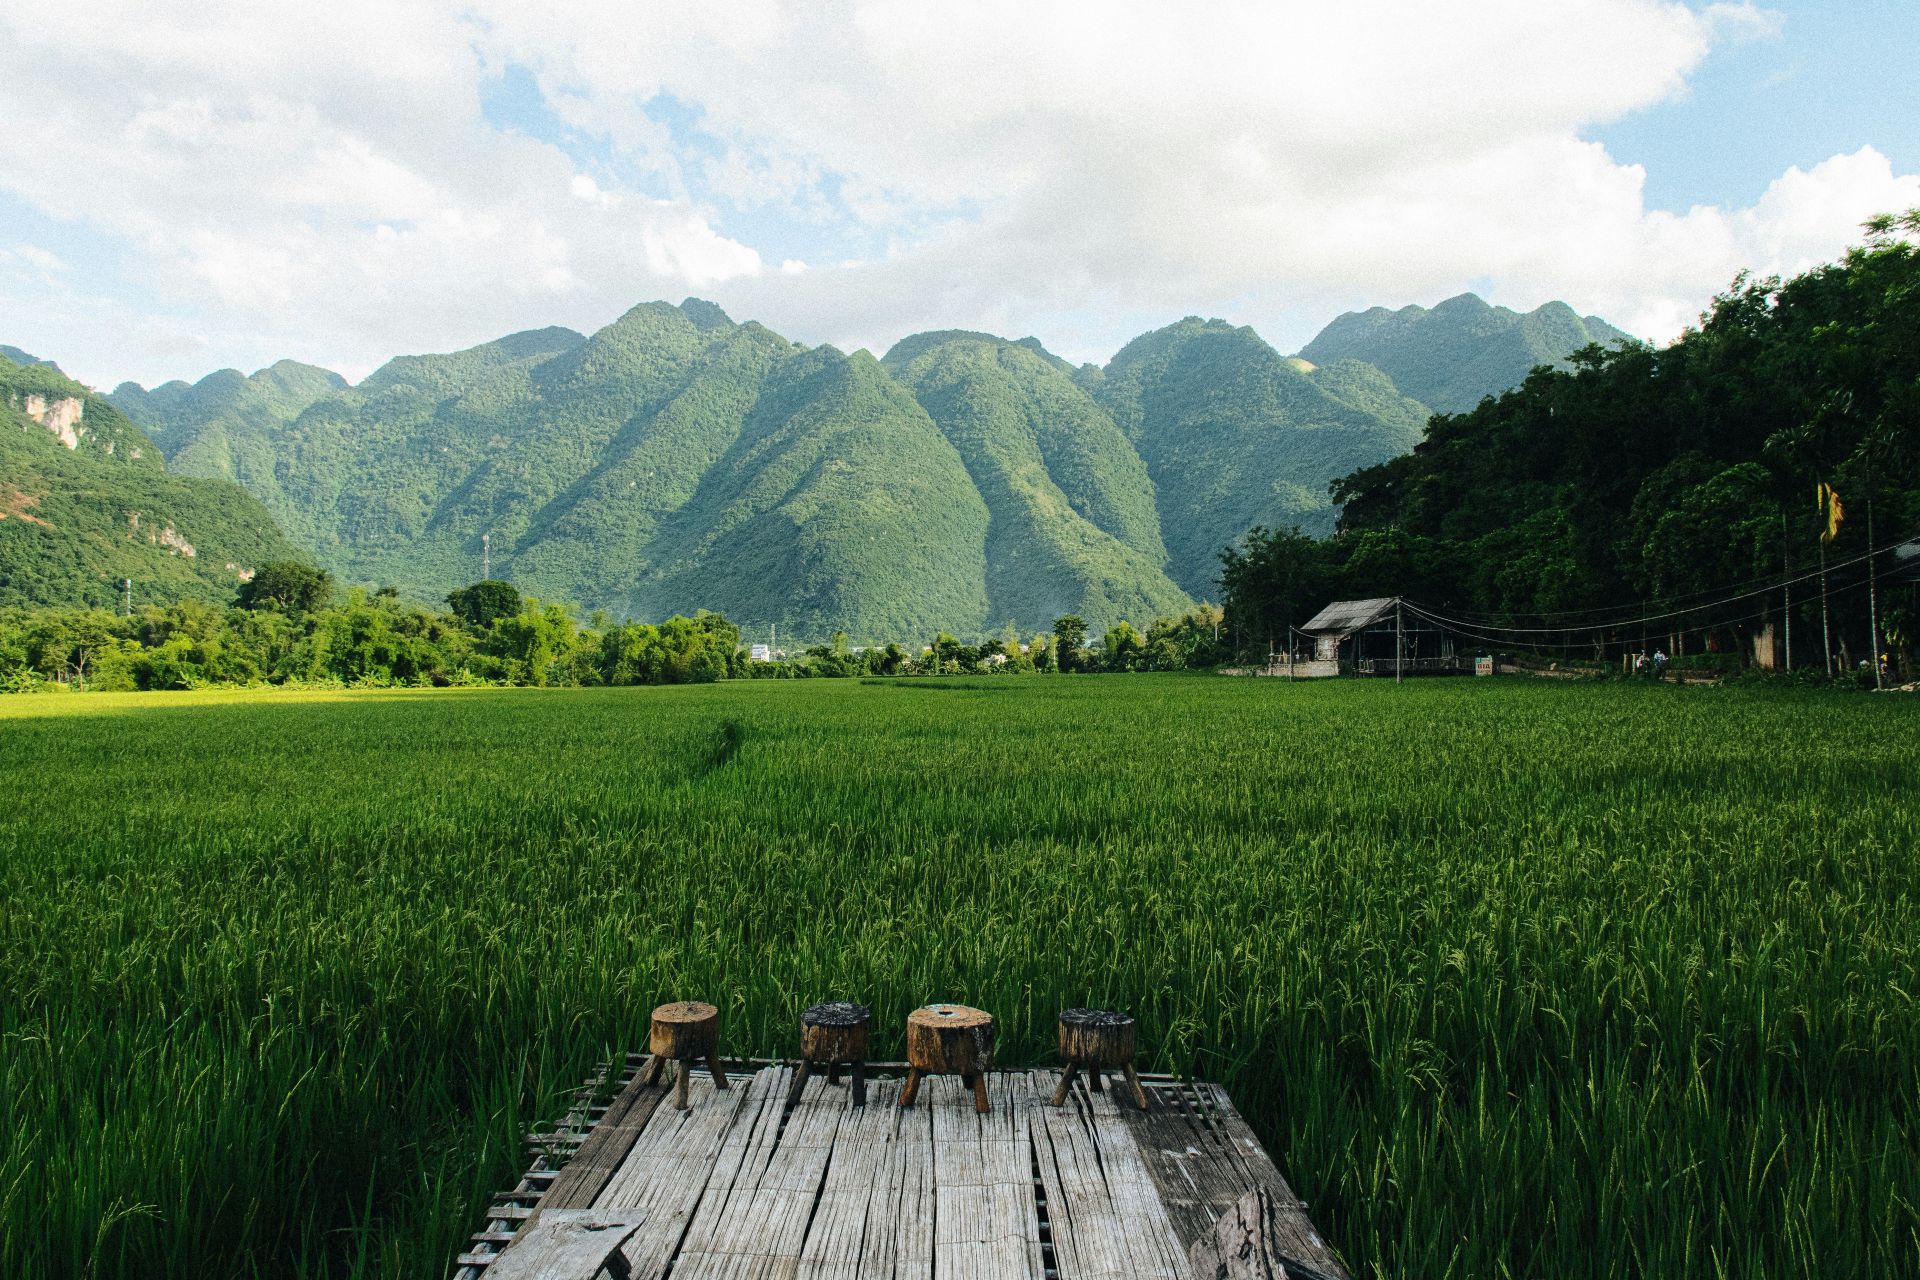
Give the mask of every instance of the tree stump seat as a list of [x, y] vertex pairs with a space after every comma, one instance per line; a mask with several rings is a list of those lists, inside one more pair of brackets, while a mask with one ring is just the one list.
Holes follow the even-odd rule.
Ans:
[[1067, 1064], [1051, 1102], [1056, 1107], [1063, 1106], [1073, 1079], [1080, 1072], [1086, 1071], [1092, 1091], [1102, 1092], [1106, 1071], [1117, 1069], [1122, 1072], [1133, 1101], [1143, 1112], [1147, 1107], [1147, 1101], [1133, 1064], [1137, 1043], [1137, 1027], [1132, 1017], [1120, 1012], [1071, 1007], [1059, 1014], [1059, 1052]]
[[838, 1001], [813, 1004], [801, 1015], [800, 1060], [788, 1098], [789, 1106], [798, 1101], [811, 1070], [818, 1065], [827, 1067], [829, 1085], [838, 1085], [842, 1065], [849, 1067], [853, 1106], [864, 1107], [866, 1099], [865, 1064], [868, 1055], [871, 1012], [867, 1005]]
[[932, 1004], [916, 1010], [908, 1017], [906, 1042], [909, 1071], [900, 1099], [900, 1107], [913, 1106], [922, 1077], [933, 1074], [956, 1074], [973, 1093], [976, 1112], [985, 1113], [991, 1110], [985, 1077], [992, 1064], [994, 1025], [992, 1016], [981, 1010], [958, 1004]]
[[674, 1105], [677, 1110], [688, 1110], [688, 1075], [692, 1064], [704, 1061], [718, 1088], [724, 1090], [730, 1087], [718, 1060], [718, 1009], [713, 1005], [697, 1001], [679, 1001], [658, 1006], [651, 1014], [649, 1049], [652, 1057], [643, 1072], [642, 1083], [650, 1086], [657, 1081], [665, 1064], [670, 1061], [675, 1065]]

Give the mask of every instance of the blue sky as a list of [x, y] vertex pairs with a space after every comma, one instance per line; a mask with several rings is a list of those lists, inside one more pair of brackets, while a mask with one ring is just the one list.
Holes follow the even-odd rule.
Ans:
[[1753, 203], [1786, 166], [1809, 168], [1830, 157], [1872, 145], [1902, 174], [1920, 170], [1920, 7], [1912, 0], [1795, 0], [1765, 6], [1781, 18], [1777, 36], [1725, 42], [1690, 76], [1688, 90], [1675, 102], [1653, 106], [1587, 132], [1621, 161], [1643, 165], [1648, 172], [1647, 199], [1651, 206], [1681, 212], [1698, 203], [1740, 208]]
[[501, 0], [399, 10], [370, 0], [201, 1], [186, 11], [112, 0], [78, 9], [49, 0], [14, 0], [0, 19], [0, 336], [99, 385], [182, 377], [294, 357], [360, 377], [394, 354], [454, 348], [553, 323], [591, 331], [639, 302], [701, 295], [803, 342], [876, 349], [923, 328], [965, 327], [1039, 338], [1070, 360], [1103, 360], [1135, 334], [1193, 313], [1249, 324], [1292, 351], [1342, 309], [1435, 302], [1469, 288], [1516, 309], [1558, 298], [1656, 341], [1676, 335], [1739, 270], [1792, 273], [1844, 251], [1869, 213], [1920, 204], [1920, 115], [1907, 106], [1920, 73], [1920, 26], [1907, 3], [1679, 3], [1675, 0], [1382, 0], [1350, 5], [980, 0], [960, 7], [887, 0], [673, 4], [576, 0], [535, 11]]

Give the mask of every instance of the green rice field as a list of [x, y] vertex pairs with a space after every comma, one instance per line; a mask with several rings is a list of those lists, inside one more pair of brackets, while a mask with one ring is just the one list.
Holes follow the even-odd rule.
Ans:
[[714, 1000], [733, 1053], [791, 1054], [798, 1010], [820, 998], [866, 999], [888, 1057], [912, 1006], [952, 998], [997, 1014], [1003, 1063], [1048, 1062], [1058, 1008], [1091, 1003], [1134, 1010], [1150, 1065], [1223, 1081], [1357, 1275], [1400, 1278], [1920, 1276], [1920, 698], [1511, 680], [1306, 684], [1184, 675], [770, 683], [650, 689], [22, 696], [0, 707], [0, 1277], [443, 1276], [487, 1199], [525, 1164], [519, 1139], [611, 1052], [642, 1047], [648, 1009], [671, 997]]

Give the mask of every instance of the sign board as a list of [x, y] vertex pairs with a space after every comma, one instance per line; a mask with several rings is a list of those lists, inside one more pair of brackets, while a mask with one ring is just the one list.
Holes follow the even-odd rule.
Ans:
[[1492, 676], [1495, 672], [1495, 659], [1490, 656], [1480, 656], [1475, 658], [1475, 676]]

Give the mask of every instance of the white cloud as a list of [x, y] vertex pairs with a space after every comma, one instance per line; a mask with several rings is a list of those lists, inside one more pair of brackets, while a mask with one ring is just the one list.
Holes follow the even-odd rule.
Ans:
[[[1511, 306], [1560, 297], [1650, 337], [1669, 337], [1742, 267], [1788, 272], [1839, 252], [1868, 213], [1920, 203], [1920, 191], [1871, 148], [1783, 175], [1751, 209], [1647, 210], [1642, 173], [1581, 138], [1581, 131], [1680, 95], [1713, 43], [1777, 35], [1779, 16], [1749, 4], [1684, 5], [1656, 0], [1390, 0], [1364, 5], [919, 3], [638, 5], [619, 0], [553, 9], [486, 0], [463, 12], [431, 6], [98, 3], [81, 8], [17, 0], [0, 20], [0, 188], [46, 217], [94, 229], [124, 280], [99, 320], [0, 272], [0, 304], [48, 353], [98, 377], [178, 374], [183, 334], [203, 343], [205, 359], [247, 364], [289, 354], [361, 373], [395, 352], [442, 349], [549, 322], [593, 328], [637, 301], [699, 290], [800, 340], [880, 347], [917, 328], [959, 325], [1041, 335], [1068, 356], [1099, 359], [1140, 329], [1198, 309], [1252, 323], [1291, 346], [1342, 307], [1435, 300], [1473, 284]], [[510, 67], [530, 69], [553, 116], [596, 149], [590, 160], [484, 118], [482, 87]], [[754, 240], [768, 216], [878, 247], [856, 263]], [[679, 103], [673, 127], [649, 103]]]

